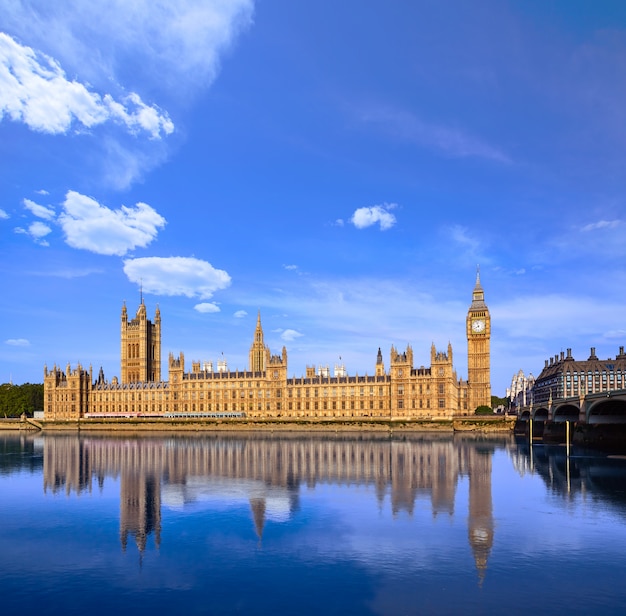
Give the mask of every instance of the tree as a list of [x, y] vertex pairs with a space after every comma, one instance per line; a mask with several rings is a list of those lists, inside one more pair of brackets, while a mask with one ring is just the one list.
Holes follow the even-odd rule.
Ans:
[[484, 405], [480, 405], [482, 406], [478, 406], [475, 410], [475, 415], [493, 415], [493, 411], [491, 407]]
[[503, 406], [506, 408], [508, 407], [510, 398], [506, 397], [500, 397], [492, 395], [491, 398], [491, 408], [495, 408], [499, 406]]
[[35, 410], [43, 410], [44, 401], [43, 396], [43, 384], [34, 384], [26, 383], [22, 385], [15, 385], [8, 383], [0, 385], [0, 417], [19, 417], [24, 411], [28, 415], [32, 416]]

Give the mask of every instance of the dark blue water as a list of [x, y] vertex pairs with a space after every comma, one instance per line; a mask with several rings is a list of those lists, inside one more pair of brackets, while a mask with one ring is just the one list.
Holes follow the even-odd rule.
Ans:
[[275, 437], [265, 435], [82, 437], [73, 435], [19, 437], [0, 435], [0, 607], [3, 614], [398, 614], [526, 614], [531, 613], [626, 614], [626, 462], [580, 451], [567, 460], [564, 448], [519, 445], [507, 438], [463, 438], [447, 436], [298, 435]]

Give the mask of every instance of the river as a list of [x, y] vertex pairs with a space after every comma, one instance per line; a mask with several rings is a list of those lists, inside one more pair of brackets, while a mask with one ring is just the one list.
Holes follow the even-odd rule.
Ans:
[[504, 436], [401, 434], [242, 434], [81, 436], [73, 434], [31, 436], [0, 432], [0, 595], [3, 614], [32, 613], [59, 614], [383, 614], [624, 614], [626, 610], [626, 460], [574, 449], [568, 459], [564, 447], [529, 446]]

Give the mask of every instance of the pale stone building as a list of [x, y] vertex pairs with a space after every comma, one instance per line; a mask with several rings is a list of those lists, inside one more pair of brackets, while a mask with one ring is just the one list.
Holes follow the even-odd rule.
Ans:
[[532, 390], [535, 383], [535, 379], [531, 372], [527, 377], [521, 369], [512, 378], [511, 387], [506, 389], [506, 395], [510, 400], [510, 404], [511, 408], [518, 409], [530, 405], [532, 398]]
[[388, 370], [379, 348], [372, 376], [349, 376], [343, 365], [336, 366], [333, 377], [327, 367], [307, 366], [305, 376], [288, 378], [288, 351], [284, 346], [279, 354], [273, 355], [265, 341], [259, 312], [249, 356], [248, 371], [228, 371], [225, 361], [218, 362], [218, 371], [212, 371], [212, 364], [192, 361], [190, 371], [186, 369], [184, 353], [168, 355], [168, 381], [161, 380], [161, 315], [157, 307], [154, 324], [147, 317], [143, 297], [134, 319], [129, 321], [126, 306], [122, 307], [121, 348], [121, 379], [106, 380], [101, 369], [95, 380], [91, 368], [44, 368], [44, 392], [45, 420], [73, 420], [98, 417], [153, 417], [170, 418], [235, 417], [253, 419], [391, 419], [450, 418], [457, 415], [469, 415], [480, 405], [490, 406], [490, 347], [491, 321], [478, 275], [466, 322], [468, 348], [468, 380], [459, 379], [453, 365], [453, 352], [450, 343], [444, 352], [431, 346], [429, 367], [414, 368], [413, 348], [409, 345], [403, 352], [391, 346]]

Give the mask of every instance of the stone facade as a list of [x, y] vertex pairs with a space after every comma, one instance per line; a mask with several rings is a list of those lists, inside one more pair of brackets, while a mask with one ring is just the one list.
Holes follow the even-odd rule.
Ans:
[[533, 404], [536, 408], [550, 405], [552, 400], [558, 400], [574, 398], [584, 398], [585, 395], [626, 389], [626, 354], [622, 345], [615, 358], [601, 359], [596, 356], [595, 346], [591, 348], [589, 357], [585, 360], [576, 360], [572, 355], [572, 351], [569, 347], [566, 353], [562, 352], [546, 361], [542, 371], [535, 381], [531, 393], [529, 403]]
[[473, 410], [480, 406], [486, 406], [491, 407], [490, 359], [491, 318], [484, 296], [484, 291], [481, 284], [479, 273], [477, 273], [476, 282], [472, 297], [472, 302], [466, 318], [466, 331], [468, 343], [468, 370], [469, 400], [468, 407]]
[[525, 407], [529, 405], [533, 395], [531, 393], [535, 383], [535, 379], [531, 372], [527, 377], [521, 369], [512, 378], [511, 387], [506, 389], [506, 395], [510, 400], [510, 407], [513, 409], [517, 409]]
[[168, 354], [169, 381], [160, 380], [161, 318], [157, 307], [154, 325], [147, 318], [143, 297], [134, 319], [128, 320], [126, 305], [122, 310], [121, 351], [121, 379], [105, 380], [102, 369], [94, 381], [91, 368], [44, 369], [44, 396], [45, 418], [51, 420], [74, 420], [93, 417], [162, 417], [166, 418], [237, 417], [252, 419], [412, 419], [447, 418], [471, 414], [481, 404], [490, 405], [490, 318], [478, 275], [467, 317], [468, 363], [468, 381], [458, 378], [454, 368], [452, 346], [448, 344], [446, 351], [439, 351], [432, 344], [429, 367], [414, 368], [412, 346], [401, 351], [392, 346], [389, 358], [389, 370], [385, 369], [382, 353], [379, 348], [372, 376], [348, 376], [343, 366], [336, 366], [332, 377], [328, 368], [307, 367], [305, 377], [287, 378], [287, 348], [274, 356], [266, 345], [259, 313], [249, 356], [249, 371], [228, 371], [225, 362], [214, 372], [211, 365], [193, 361], [190, 371], [186, 371], [184, 354]]

